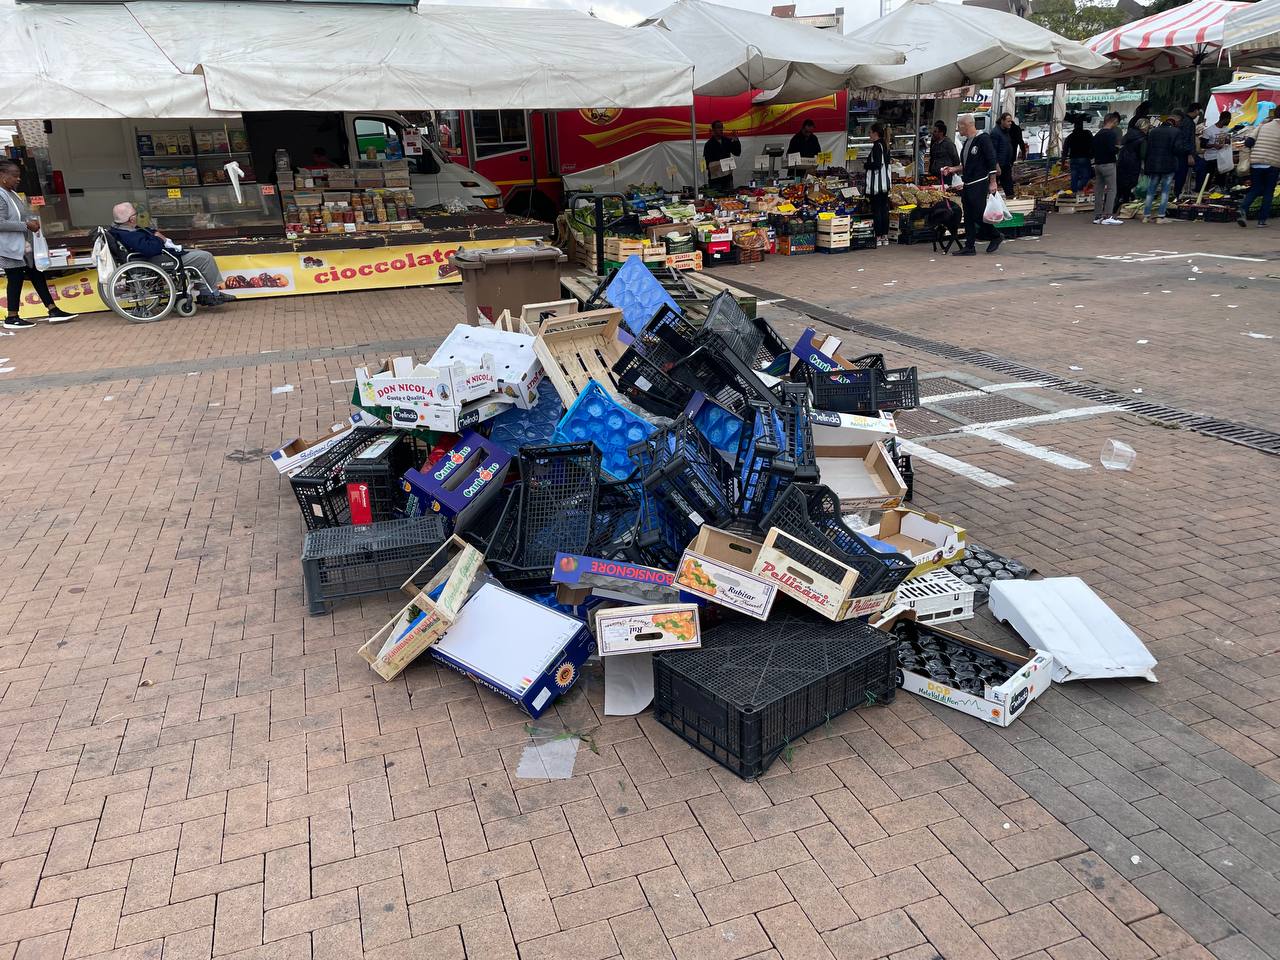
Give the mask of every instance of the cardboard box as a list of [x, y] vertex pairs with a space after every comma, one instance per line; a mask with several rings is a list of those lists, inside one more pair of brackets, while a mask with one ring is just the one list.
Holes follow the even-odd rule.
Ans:
[[[1054, 662], [1052, 656], [1033, 649], [1030, 656], [1022, 657], [980, 641], [931, 626], [929, 632], [970, 649], [1008, 662], [1015, 672], [1010, 679], [995, 687], [984, 685], [984, 694], [980, 696], [931, 679], [922, 673], [900, 668], [901, 688], [980, 719], [999, 727], [1009, 726], [1023, 711], [1030, 702], [1040, 696], [1051, 686]], [[901, 616], [910, 616], [910, 610], [887, 615], [882, 629], [890, 630]]]
[[[893, 591], [855, 596], [860, 575], [848, 565], [775, 527], [770, 529], [753, 568], [755, 574], [776, 584], [778, 589], [831, 620], [840, 621], [876, 615], [888, 607], [894, 596]], [[824, 576], [805, 564], [801, 559], [818, 554], [843, 572], [839, 581]]]
[[280, 475], [291, 476], [306, 466], [309, 462], [328, 450], [345, 437], [357, 426], [379, 426], [382, 422], [368, 413], [357, 411], [343, 423], [335, 423], [326, 436], [311, 440], [295, 438], [271, 453], [270, 457]]
[[703, 267], [702, 251], [689, 252], [667, 255], [665, 263], [667, 267], [679, 270], [689, 270], [700, 271]]
[[534, 344], [534, 350], [562, 402], [568, 407], [592, 378], [616, 397], [613, 387], [612, 367], [620, 358], [625, 348], [617, 338], [623, 314], [619, 309], [610, 308], [552, 318], [544, 321]]
[[884, 511], [879, 522], [859, 532], [889, 545], [915, 562], [915, 569], [911, 576], [915, 577], [964, 558], [967, 534], [964, 529], [943, 520], [936, 514], [919, 512], [902, 507]]
[[701, 644], [697, 604], [665, 604], [604, 608], [598, 609], [592, 615], [600, 657], [654, 651], [699, 648]]
[[422, 428], [452, 433], [459, 433], [515, 407], [513, 398], [497, 396], [477, 400], [459, 407], [406, 404], [398, 405], [391, 409], [390, 422], [392, 426], [404, 429]]
[[852, 216], [831, 215], [820, 213], [817, 217], [817, 234], [844, 234], [849, 232], [851, 228]]
[[[441, 638], [460, 613], [467, 600], [488, 576], [481, 552], [455, 536], [441, 546], [402, 586], [402, 591], [412, 599], [357, 652], [383, 680], [391, 680], [426, 649]], [[427, 595], [438, 589], [436, 600]]]
[[759, 620], [767, 620], [777, 593], [777, 584], [752, 572], [760, 553], [761, 544], [714, 527], [703, 525], [682, 556], [676, 574], [676, 583], [689, 592], [704, 596], [710, 601], [740, 612]]
[[906, 486], [896, 465], [880, 442], [864, 445], [821, 446], [815, 442], [815, 452], [819, 471], [823, 481], [840, 499], [841, 508], [845, 513], [869, 510], [886, 510], [900, 506], [906, 493]]
[[495, 326], [456, 325], [427, 363], [437, 368], [453, 368], [460, 363], [477, 370], [490, 362], [496, 379], [497, 392], [513, 398], [518, 409], [529, 409], [537, 403], [538, 389], [544, 378], [543, 367], [533, 349], [534, 335], [502, 330]]
[[708, 175], [713, 178], [718, 178], [732, 173], [736, 168], [736, 163], [734, 157], [727, 157], [721, 160], [711, 162], [707, 164]]
[[809, 327], [800, 335], [792, 349], [792, 353], [801, 360], [816, 370], [827, 373], [842, 369], [851, 370], [859, 369], [854, 363], [843, 356], [839, 352], [842, 341], [838, 336], [818, 333], [814, 328]]
[[809, 417], [816, 446], [831, 447], [855, 445], [866, 446], [889, 437], [897, 437], [898, 429], [892, 413], [883, 411], [873, 415], [863, 415], [812, 409]]
[[396, 407], [404, 405], [457, 407], [468, 402], [486, 397], [497, 392], [497, 382], [492, 358], [486, 355], [478, 364], [455, 363], [434, 368], [410, 356], [397, 357], [383, 362], [382, 366], [371, 374], [365, 366], [356, 368], [357, 385], [362, 400], [370, 405]]
[[583, 601], [585, 594], [637, 604], [672, 603], [681, 600], [680, 591], [674, 584], [675, 576], [672, 572], [638, 564], [565, 553], [557, 553], [551, 575], [551, 581], [559, 586], [557, 592], [569, 606]]
[[576, 314], [581, 310], [577, 299], [565, 299], [562, 300], [523, 305], [519, 319], [528, 327], [518, 332], [528, 333], [536, 337], [543, 323], [548, 319]]
[[485, 583], [475, 592], [430, 651], [433, 658], [512, 702], [537, 719], [555, 698], [572, 688], [595, 645], [585, 623], [493, 583]]
[[461, 532], [469, 522], [502, 488], [513, 457], [506, 449], [468, 429], [445, 456], [422, 471], [410, 468], [401, 479], [407, 496], [406, 515], [416, 516], [431, 511], [453, 519], [455, 530]]

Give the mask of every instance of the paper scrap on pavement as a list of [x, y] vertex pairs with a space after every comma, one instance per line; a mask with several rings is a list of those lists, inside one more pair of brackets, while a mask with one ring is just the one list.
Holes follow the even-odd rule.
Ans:
[[652, 652], [639, 652], [602, 658], [605, 675], [605, 697], [604, 702], [605, 714], [609, 716], [629, 716], [641, 713], [653, 700], [654, 694]]
[[293, 392], [294, 388], [292, 384], [285, 384], [285, 385], [272, 388], [272, 395]]
[[527, 779], [568, 779], [572, 777], [580, 740], [577, 736], [567, 735], [549, 740], [536, 740], [528, 745], [523, 752], [516, 771], [516, 777]]

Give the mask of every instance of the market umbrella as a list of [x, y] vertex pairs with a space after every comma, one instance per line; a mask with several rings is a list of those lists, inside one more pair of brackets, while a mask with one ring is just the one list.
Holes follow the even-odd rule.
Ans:
[[210, 107], [203, 78], [184, 74], [170, 61], [121, 4], [18, 4], [11, 0], [0, 0], [0, 41], [4, 49], [6, 67], [0, 74], [0, 116], [16, 119], [198, 118], [224, 116]]
[[577, 109], [585, 106], [622, 108], [683, 105], [691, 103], [692, 65], [661, 36], [611, 24], [571, 9], [503, 8], [433, 5], [387, 7], [364, 4], [209, 2], [205, 0], [141, 0], [127, 6], [154, 41], [185, 73], [203, 73], [210, 105], [234, 111], [302, 110]]
[[695, 93], [707, 96], [731, 96], [754, 90], [768, 90], [773, 101], [783, 103], [797, 102], [828, 95], [834, 90], [865, 84], [864, 71], [871, 65], [895, 65], [904, 62], [903, 52], [882, 45], [858, 40], [798, 22], [698, 0], [677, 0], [642, 25], [642, 31], [658, 31], [695, 64]]
[[[1104, 81], [1196, 71], [1196, 97], [1199, 97], [1199, 73], [1205, 63], [1213, 67], [1226, 52], [1237, 62], [1253, 60], [1280, 62], [1280, 0], [1264, 0], [1254, 3], [1225, 0], [1196, 0], [1103, 32], [1083, 42], [1087, 48], [1106, 57], [1109, 63], [1098, 69], [1069, 64], [1059, 58], [1022, 66], [1005, 79], [1010, 84], [1042, 86], [1082, 79]], [[1232, 32], [1229, 39], [1227, 32], [1230, 23]]]
[[1052, 60], [1087, 69], [1106, 66], [1105, 59], [1079, 44], [1010, 13], [981, 7], [931, 0], [909, 0], [894, 11], [852, 34], [852, 38], [898, 49], [905, 54], [905, 62], [898, 66], [867, 67], [862, 73], [866, 85], [901, 94], [934, 93], [996, 78], [1029, 61]]

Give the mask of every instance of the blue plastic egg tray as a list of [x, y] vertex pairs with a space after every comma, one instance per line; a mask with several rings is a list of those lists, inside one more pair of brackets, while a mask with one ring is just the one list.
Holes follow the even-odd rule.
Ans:
[[731, 463], [735, 460], [738, 452], [743, 420], [700, 392], [694, 394], [684, 412], [691, 419], [698, 430], [714, 448], [724, 454]]
[[602, 452], [602, 469], [611, 477], [618, 480], [628, 478], [636, 468], [628, 453], [628, 448], [648, 438], [655, 430], [654, 425], [621, 405], [595, 381], [591, 379], [556, 426], [552, 439], [555, 443], [578, 443], [590, 441]]

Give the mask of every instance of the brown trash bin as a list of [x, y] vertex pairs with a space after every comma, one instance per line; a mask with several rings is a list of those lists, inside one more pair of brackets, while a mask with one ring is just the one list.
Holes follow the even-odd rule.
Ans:
[[462, 250], [450, 259], [461, 272], [467, 324], [476, 325], [481, 314], [489, 320], [495, 320], [505, 308], [518, 316], [524, 304], [549, 302], [561, 298], [560, 264], [568, 259], [557, 247], [538, 244], [492, 249]]

